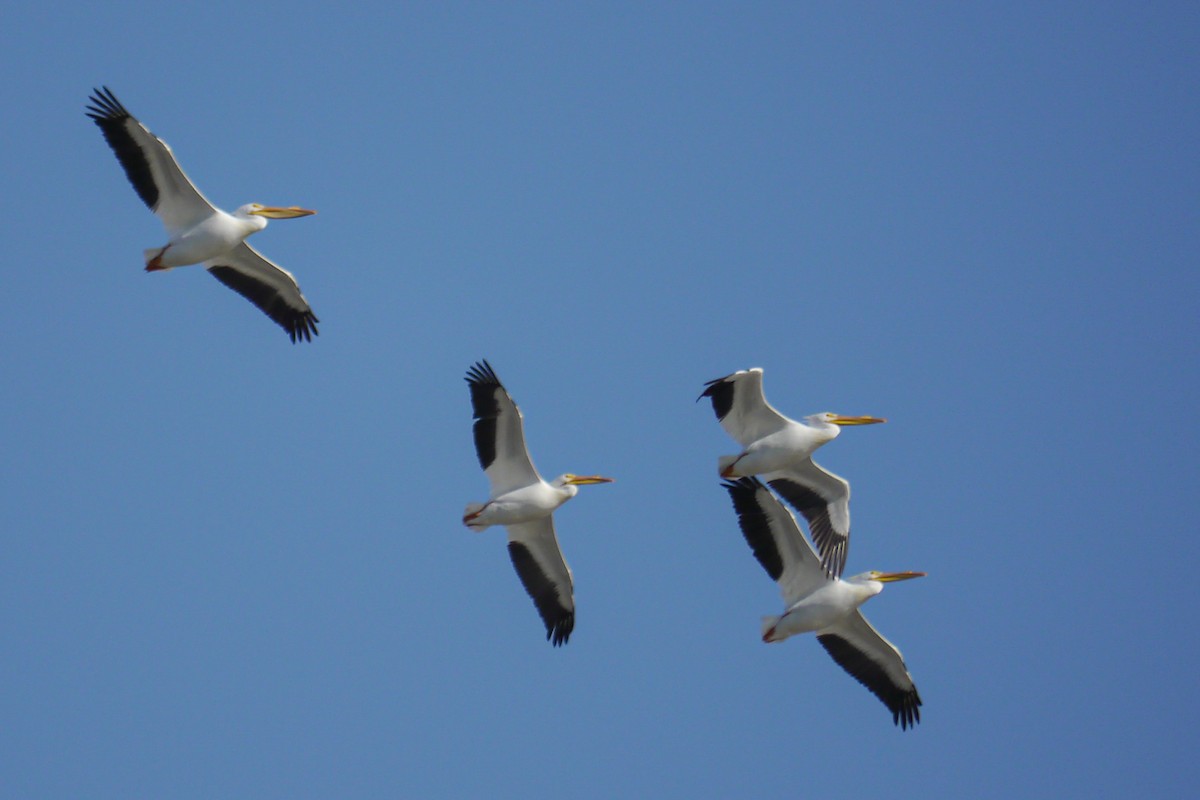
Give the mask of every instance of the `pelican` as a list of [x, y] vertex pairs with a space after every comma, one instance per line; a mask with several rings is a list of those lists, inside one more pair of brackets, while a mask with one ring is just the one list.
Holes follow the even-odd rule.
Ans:
[[86, 113], [99, 127], [141, 200], [161, 219], [170, 238], [166, 246], [145, 250], [145, 270], [159, 271], [192, 264], [203, 264], [214, 277], [253, 303], [286, 331], [294, 344], [300, 337], [309, 342], [317, 332], [317, 320], [293, 276], [261, 255], [244, 241], [248, 236], [266, 228], [268, 219], [286, 219], [310, 215], [317, 212], [297, 207], [280, 207], [249, 203], [230, 214], [214, 207], [187, 178], [167, 145], [130, 114], [107, 87], [93, 91]]
[[861, 605], [882, 591], [885, 583], [923, 577], [925, 572], [866, 572], [844, 580], [827, 576], [791, 514], [756, 477], [724, 482], [738, 516], [740, 529], [759, 562], [780, 587], [787, 607], [783, 615], [763, 617], [762, 634], [763, 642], [778, 642], [800, 633], [813, 632], [832, 658], [845, 670], [879, 698], [892, 713], [895, 724], [905, 729], [919, 722], [921, 699], [898, 649], [872, 627], [859, 610]]
[[849, 504], [850, 490], [848, 481], [816, 465], [810, 457], [815, 450], [838, 436], [841, 427], [882, 423], [885, 419], [868, 416], [846, 416], [828, 412], [811, 415], [798, 422], [783, 416], [766, 401], [762, 387], [762, 368], [752, 368], [707, 382], [700, 398], [709, 397], [718, 420], [727, 433], [745, 449], [737, 456], [721, 456], [718, 460], [719, 475], [726, 479], [763, 474], [765, 480], [805, 517], [825, 568], [831, 577], [839, 577], [844, 569], [850, 528]]
[[472, 531], [482, 531], [493, 525], [504, 525], [508, 533], [508, 550], [515, 569], [545, 624], [547, 638], [555, 647], [566, 643], [574, 627], [574, 605], [572, 575], [558, 544], [552, 514], [557, 508], [577, 494], [578, 486], [613, 482], [609, 477], [563, 474], [550, 482], [544, 481], [534, 467], [524, 441], [522, 414], [486, 360], [471, 366], [465, 379], [469, 385], [474, 419], [474, 440], [479, 461], [490, 483], [492, 497], [485, 503], [467, 503], [462, 522]]

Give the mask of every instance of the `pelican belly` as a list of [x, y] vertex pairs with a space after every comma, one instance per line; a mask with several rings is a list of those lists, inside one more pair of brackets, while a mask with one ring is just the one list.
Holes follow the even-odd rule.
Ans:
[[775, 622], [773, 631], [769, 637], [769, 641], [780, 641], [794, 635], [815, 631], [835, 623], [846, 615], [845, 609], [835, 609], [830, 606], [807, 604], [802, 603], [790, 609]]
[[157, 261], [162, 267], [167, 268], [197, 264], [225, 255], [257, 229], [219, 210], [192, 227], [174, 236]]
[[744, 477], [782, 470], [809, 456], [814, 448], [813, 438], [798, 426], [789, 427], [755, 441], [732, 463], [732, 471], [725, 477]]
[[837, 623], [861, 606], [873, 594], [870, 590], [842, 581], [827, 584], [788, 608], [769, 634], [764, 630], [764, 640], [779, 641], [794, 635], [821, 630]]
[[559, 491], [544, 483], [538, 483], [508, 492], [488, 502], [478, 518], [478, 522], [490, 525], [507, 525], [528, 522], [548, 516], [568, 499], [569, 495]]

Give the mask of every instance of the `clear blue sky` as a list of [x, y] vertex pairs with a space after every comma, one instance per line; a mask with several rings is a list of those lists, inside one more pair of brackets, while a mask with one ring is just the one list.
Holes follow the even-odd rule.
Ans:
[[[344, 11], [305, 3], [114, 4], [70, 12], [29, 5], [6, 10], [2, 40], [3, 369], [0, 502], [0, 796], [15, 798], [645, 797], [838, 796], [877, 790], [892, 798], [1183, 796], [1197, 785], [1197, 489], [1200, 13], [1194, 3], [362, 4]], [[763, 646], [757, 621], [782, 601], [740, 537], [714, 464], [734, 447], [697, 396], [705, 381], [751, 365], [765, 368], [768, 398], [793, 417], [824, 410], [889, 417], [889, 425], [847, 431], [818, 461], [853, 481], [854, 532], [847, 570], [923, 569], [929, 578], [890, 587], [865, 613], [903, 651], [925, 701], [921, 726], [907, 733], [808, 636]], [[145, 275], [140, 252], [165, 240], [83, 110], [92, 87], [103, 83], [166, 142], [212, 201], [229, 209], [250, 201], [318, 208], [317, 217], [273, 224], [253, 244], [294, 273], [322, 322], [319, 340], [298, 347], [258, 311], [197, 268]], [[615, 485], [585, 488], [556, 518], [576, 582], [578, 624], [568, 647], [552, 649], [508, 562], [500, 530], [472, 535], [458, 522], [464, 503], [487, 496], [472, 446], [465, 368], [486, 356], [521, 405], [538, 468], [615, 475]]]

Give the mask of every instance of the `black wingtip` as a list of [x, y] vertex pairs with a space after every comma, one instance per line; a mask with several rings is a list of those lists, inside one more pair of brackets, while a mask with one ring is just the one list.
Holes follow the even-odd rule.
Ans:
[[886, 677], [881, 668], [844, 638], [836, 634], [818, 632], [817, 639], [837, 664], [874, 695], [891, 711], [894, 724], [905, 730], [915, 727], [920, 720], [921, 699], [915, 685], [907, 689], [896, 686]]
[[99, 128], [121, 165], [139, 197], [152, 211], [157, 208], [159, 193], [146, 155], [127, 128], [129, 120], [137, 121], [125, 108], [106, 85], [100, 89], [94, 89], [90, 100], [92, 104], [85, 108], [85, 115], [92, 119]]
[[486, 359], [482, 359], [471, 366], [468, 370], [464, 380], [473, 386], [478, 385], [500, 385], [500, 382], [490, 363]]
[[552, 646], [559, 647], [567, 644], [574, 627], [575, 615], [571, 612], [558, 619], [553, 625], [546, 625], [546, 639], [551, 642]]
[[575, 622], [575, 613], [573, 608], [560, 603], [558, 596], [558, 587], [542, 571], [529, 549], [521, 542], [510, 541], [507, 547], [513, 565], [527, 593], [533, 601], [546, 629], [546, 638], [555, 647], [561, 646], [567, 642], [573, 630]]
[[722, 479], [722, 486], [732, 493], [736, 491], [742, 493], [752, 493], [761, 488], [766, 488], [764, 484], [755, 476], [747, 476], [735, 479]]
[[726, 377], [710, 380], [705, 382], [704, 385], [706, 387], [696, 399], [696, 403], [705, 397], [708, 397], [712, 396], [716, 386], [726, 380]]
[[911, 692], [907, 693], [897, 708], [893, 709], [893, 723], [905, 730], [915, 727], [920, 721], [920, 708], [922, 702], [918, 692], [914, 686]]
[[223, 284], [245, 298], [285, 331], [294, 345], [302, 339], [311, 343], [312, 336], [319, 335], [317, 324], [319, 320], [304, 300], [304, 307], [298, 307], [283, 301], [273, 287], [230, 266], [217, 264], [207, 268], [208, 272]]
[[697, 399], [697, 403], [701, 398], [707, 397], [711, 399], [713, 409], [718, 421], [722, 421], [732, 408], [734, 391], [733, 383], [728, 376], [705, 382], [706, 387]]
[[99, 88], [93, 88], [93, 94], [88, 98], [91, 105], [86, 107], [85, 114], [100, 124], [106, 120], [118, 121], [132, 116], [106, 85]]
[[281, 324], [290, 337], [292, 343], [296, 344], [302, 339], [306, 342], [311, 342], [313, 336], [319, 336], [317, 325], [319, 319], [310, 311], [291, 318]]
[[738, 519], [738, 524], [744, 538], [751, 549], [756, 559], [772, 579], [778, 582], [783, 572], [784, 566], [782, 558], [770, 530], [770, 524], [767, 513], [760, 504], [757, 495], [758, 491], [767, 487], [755, 477], [751, 476], [733, 480], [725, 480], [722, 485], [728, 492]]
[[485, 359], [474, 364], [468, 369], [465, 379], [468, 384], [474, 422], [473, 436], [480, 465], [486, 471], [496, 458], [496, 435], [500, 405], [497, 393], [505, 391], [489, 362]]

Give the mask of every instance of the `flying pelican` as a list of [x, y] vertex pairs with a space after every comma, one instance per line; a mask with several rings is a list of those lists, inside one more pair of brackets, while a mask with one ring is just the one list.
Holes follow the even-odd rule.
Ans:
[[745, 449], [738, 456], [721, 456], [718, 460], [719, 475], [726, 479], [763, 474], [765, 480], [805, 517], [825, 568], [831, 577], [839, 577], [844, 569], [850, 528], [849, 504], [850, 488], [847, 481], [815, 464], [811, 458], [813, 452], [839, 435], [841, 426], [883, 423], [885, 419], [868, 416], [845, 416], [828, 412], [807, 416], [802, 423], [784, 417], [766, 401], [762, 387], [762, 368], [752, 368], [707, 382], [700, 398], [709, 397], [718, 420], [727, 433]]
[[566, 643], [574, 627], [574, 606], [572, 576], [557, 541], [552, 515], [557, 508], [577, 494], [579, 485], [613, 482], [609, 477], [564, 474], [550, 482], [543, 480], [532, 463], [524, 441], [522, 415], [488, 362], [484, 360], [473, 365], [465, 378], [470, 388], [474, 420], [474, 437], [477, 455], [491, 486], [491, 499], [485, 503], [467, 503], [462, 522], [472, 531], [482, 531], [494, 524], [504, 525], [508, 533], [508, 550], [515, 569], [544, 622], [547, 637], [555, 647]]
[[162, 221], [170, 238], [166, 246], [145, 250], [146, 271], [155, 271], [202, 263], [214, 277], [250, 301], [285, 329], [294, 344], [300, 338], [310, 342], [318, 321], [292, 275], [261, 255], [244, 241], [248, 236], [266, 228], [268, 219], [285, 219], [310, 215], [317, 212], [296, 207], [276, 207], [252, 203], [239, 207], [232, 215], [214, 207], [187, 178], [168, 147], [127, 111], [107, 87], [94, 91], [85, 113], [98, 125], [140, 198]]
[[827, 576], [791, 514], [756, 477], [724, 482], [738, 515], [740, 528], [758, 561], [779, 585], [787, 607], [783, 615], [763, 617], [762, 636], [764, 642], [777, 642], [797, 634], [814, 631], [819, 642], [843, 669], [876, 695], [892, 713], [894, 722], [903, 729], [919, 723], [921, 699], [898, 649], [878, 633], [865, 619], [858, 607], [882, 591], [885, 583], [925, 576], [923, 572], [867, 572], [844, 580]]

